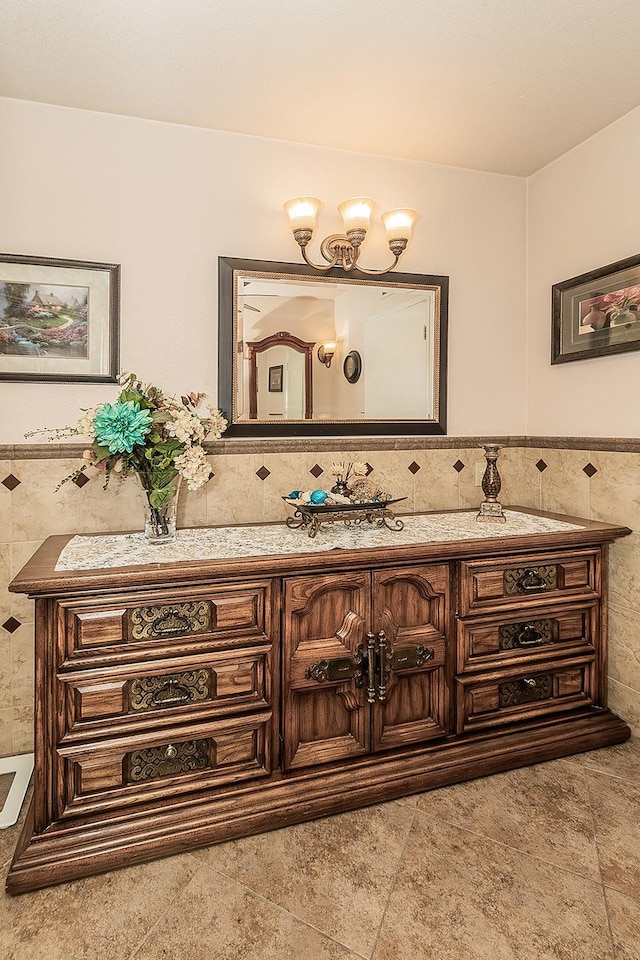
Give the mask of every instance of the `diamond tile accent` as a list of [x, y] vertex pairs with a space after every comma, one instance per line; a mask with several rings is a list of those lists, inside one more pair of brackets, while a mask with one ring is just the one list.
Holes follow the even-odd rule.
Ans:
[[256, 470], [256, 474], [263, 482], [270, 475], [271, 471], [263, 465], [257, 472]]
[[458, 459], [453, 465], [453, 469], [457, 471], [456, 472], [460, 473], [465, 467], [465, 465], [462, 461]]
[[372, 473], [374, 469], [372, 465], [371, 464], [367, 462], [366, 465], [366, 476], [368, 476]]
[[317, 464], [315, 464], [310, 470], [309, 472], [317, 479], [324, 471], [322, 467], [321, 467]]
[[21, 622], [12, 616], [3, 623], [1, 626], [11, 634], [17, 630], [21, 626]]
[[548, 466], [544, 460], [540, 459], [535, 465], [538, 470], [542, 473], [545, 469], [546, 470]]
[[1, 482], [9, 491], [13, 490], [22, 482], [12, 474], [10, 474]]
[[597, 472], [597, 468], [589, 462], [583, 468], [583, 472], [590, 478]]
[[78, 488], [82, 488], [85, 485], [90, 482], [90, 478], [83, 473], [81, 473], [75, 478], [74, 478], [73, 482]]
[[420, 465], [414, 461], [409, 465], [408, 470], [414, 475], [421, 469]]

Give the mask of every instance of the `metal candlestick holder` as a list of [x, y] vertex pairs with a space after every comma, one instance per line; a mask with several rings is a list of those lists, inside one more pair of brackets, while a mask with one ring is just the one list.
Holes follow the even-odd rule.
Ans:
[[480, 504], [480, 508], [476, 517], [476, 521], [489, 521], [506, 522], [502, 506], [497, 498], [501, 488], [501, 479], [496, 464], [501, 446], [493, 444], [481, 445], [485, 451], [485, 457], [487, 464], [482, 480], [482, 489], [486, 499]]

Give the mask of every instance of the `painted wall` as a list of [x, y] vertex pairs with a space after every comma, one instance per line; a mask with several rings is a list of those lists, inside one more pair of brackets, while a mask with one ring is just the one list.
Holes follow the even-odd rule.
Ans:
[[[524, 430], [525, 399], [522, 387], [524, 367], [525, 183], [522, 179], [327, 149], [0, 98], [0, 251], [122, 264], [122, 367], [161, 384], [168, 392], [201, 389], [215, 396], [217, 361], [217, 258], [221, 255], [292, 262], [301, 259], [281, 205], [288, 197], [312, 193], [325, 201], [318, 232], [322, 237], [341, 229], [336, 204], [349, 195], [373, 195], [382, 210], [407, 205], [420, 211], [415, 237], [402, 261], [404, 271], [451, 275], [449, 430], [458, 436], [489, 432], [519, 434]], [[76, 421], [78, 407], [105, 400], [105, 387], [0, 383], [0, 443], [22, 442], [26, 430]], [[379, 220], [363, 253], [364, 265], [382, 266], [390, 257]], [[486, 376], [498, 349], [501, 360], [500, 378]]]
[[528, 185], [528, 390], [527, 433], [559, 436], [632, 437], [640, 436], [640, 354], [635, 352], [550, 366], [551, 285], [640, 252], [640, 111], [639, 107], [530, 178]]
[[[640, 252], [640, 109], [636, 109], [532, 177], [528, 183], [528, 230], [527, 431], [529, 435], [636, 438], [640, 436], [640, 353], [635, 352], [550, 366], [551, 285]], [[542, 508], [624, 523], [635, 532], [611, 548], [610, 639], [610, 691], [612, 707], [637, 726], [640, 721], [640, 531], [640, 488], [640, 458], [637, 453], [608, 453], [590, 454], [570, 450], [553, 452], [552, 462], [543, 451], [542, 460], [559, 466], [568, 479], [562, 494], [541, 500]], [[589, 481], [581, 470], [589, 461], [598, 470]]]

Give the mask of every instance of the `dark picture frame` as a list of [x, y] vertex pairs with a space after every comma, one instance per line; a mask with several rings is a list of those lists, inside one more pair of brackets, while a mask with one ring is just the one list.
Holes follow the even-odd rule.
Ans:
[[0, 253], [0, 380], [31, 382], [90, 383], [117, 382], [119, 362], [120, 265], [114, 264]]
[[554, 285], [552, 289], [552, 364], [581, 360], [640, 349], [640, 254], [605, 266]]
[[269, 392], [283, 392], [283, 369], [284, 365], [281, 364], [268, 367], [268, 388]]

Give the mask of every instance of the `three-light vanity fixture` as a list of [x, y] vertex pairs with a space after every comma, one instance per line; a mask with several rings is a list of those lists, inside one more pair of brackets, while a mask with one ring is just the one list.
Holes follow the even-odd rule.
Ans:
[[411, 237], [413, 224], [419, 214], [413, 209], [394, 209], [383, 214], [381, 218], [386, 230], [388, 244], [395, 259], [391, 265], [382, 270], [370, 270], [358, 265], [360, 248], [366, 236], [375, 203], [372, 199], [362, 197], [349, 199], [339, 204], [338, 209], [343, 218], [344, 234], [330, 235], [321, 242], [320, 250], [328, 265], [316, 265], [307, 256], [306, 248], [312, 238], [321, 201], [311, 197], [300, 197], [287, 201], [284, 206], [289, 218], [294, 238], [299, 245], [305, 262], [316, 270], [325, 271], [337, 266], [347, 271], [357, 268], [360, 272], [368, 274], [384, 274], [395, 268]]

